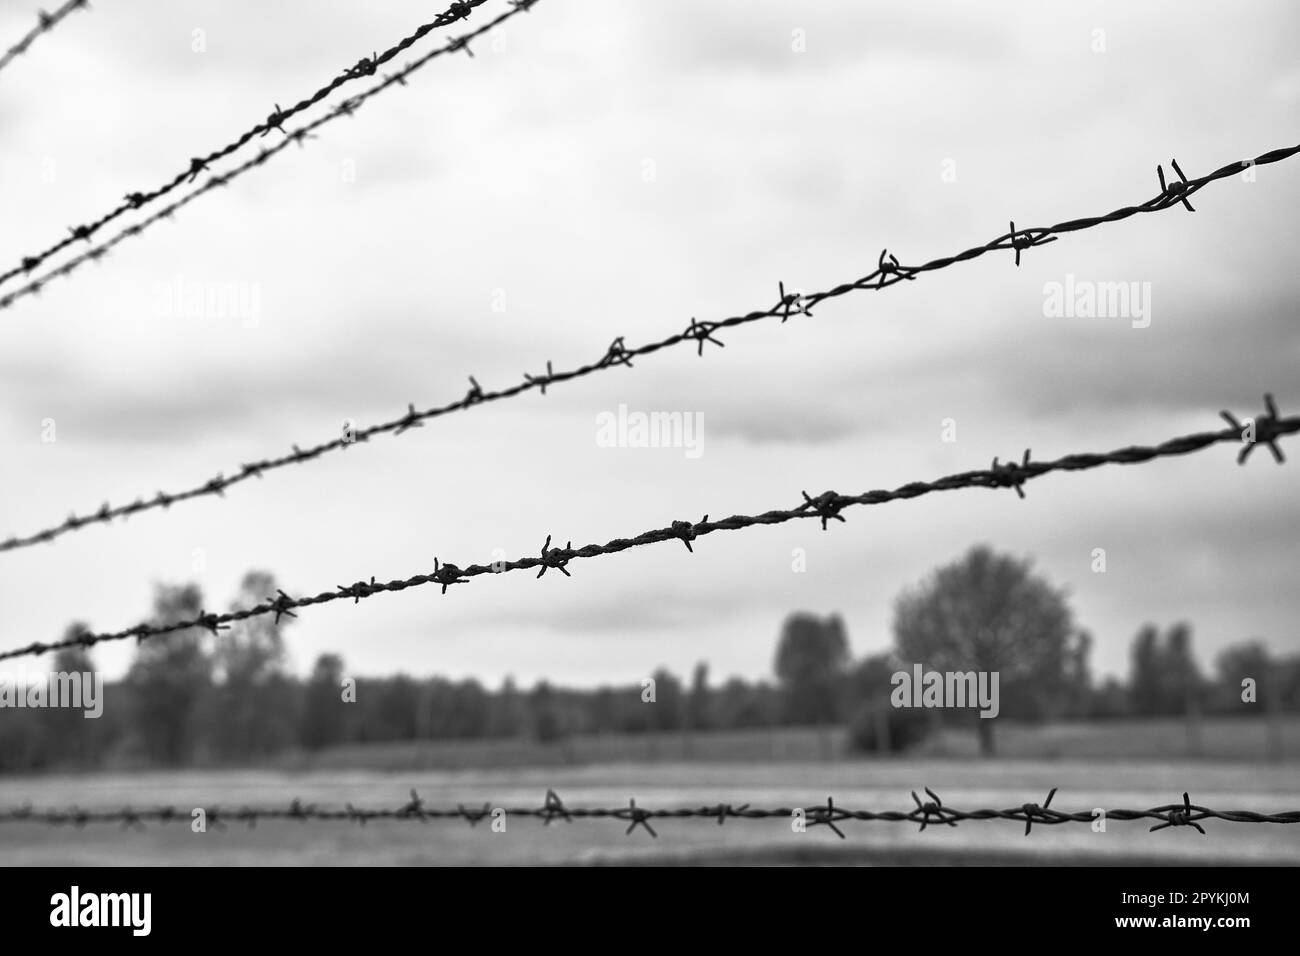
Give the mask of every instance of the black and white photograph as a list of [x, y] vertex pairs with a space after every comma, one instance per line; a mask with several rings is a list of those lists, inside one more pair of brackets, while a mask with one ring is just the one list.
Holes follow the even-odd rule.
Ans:
[[0, 870], [32, 898], [6, 913], [38, 929], [138, 938], [189, 925], [168, 885], [275, 887], [285, 869], [363, 892], [400, 868], [638, 868], [754, 868], [775, 869], [858, 867], [876, 900], [927, 918], [920, 881], [970, 873], [961, 894], [996, 921], [1044, 879], [1094, 880], [1062, 931], [1236, 944], [1279, 917], [1242, 879], [1300, 865], [1300, 269], [1299, 7], [1284, 0], [1158, 2], [591, 0], [0, 0]]

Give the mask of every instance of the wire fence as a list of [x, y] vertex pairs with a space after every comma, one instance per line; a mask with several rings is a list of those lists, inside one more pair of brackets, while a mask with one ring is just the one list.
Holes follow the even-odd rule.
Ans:
[[90, 647], [99, 643], [133, 638], [137, 641], [198, 627], [216, 634], [233, 623], [269, 614], [294, 616], [295, 609], [351, 598], [355, 603], [375, 595], [436, 583], [443, 591], [478, 576], [538, 568], [538, 579], [551, 569], [571, 577], [567, 566], [575, 559], [614, 554], [634, 547], [679, 540], [692, 553], [692, 542], [711, 533], [813, 518], [826, 530], [829, 521], [846, 521], [842, 512], [853, 505], [875, 505], [960, 488], [1012, 488], [1022, 499], [1024, 483], [1052, 472], [1086, 470], [1110, 464], [1139, 464], [1160, 458], [1189, 454], [1223, 442], [1243, 443], [1237, 461], [1243, 465], [1258, 445], [1267, 445], [1278, 464], [1285, 460], [1277, 439], [1300, 430], [1300, 416], [1280, 417], [1271, 394], [1264, 396], [1265, 414], [1243, 421], [1226, 411], [1220, 413], [1229, 427], [1218, 431], [1197, 433], [1174, 438], [1153, 446], [1131, 446], [1104, 453], [1076, 453], [1051, 461], [1034, 461], [1027, 449], [1020, 460], [1001, 463], [996, 457], [988, 469], [958, 473], [930, 481], [915, 481], [891, 490], [875, 490], [851, 496], [829, 490], [814, 497], [802, 492], [803, 502], [793, 508], [710, 521], [707, 514], [699, 522], [681, 521], [628, 538], [616, 538], [602, 545], [552, 547], [549, 534], [539, 555], [462, 567], [435, 559], [433, 572], [381, 583], [374, 578], [313, 595], [293, 599], [282, 591], [255, 606], [220, 614], [201, 611], [196, 617], [165, 624], [142, 624], [113, 633], [88, 633], [48, 643], [38, 642], [0, 653], [0, 661], [76, 646]]
[[541, 807], [501, 807], [488, 802], [479, 807], [427, 807], [415, 790], [400, 806], [387, 808], [321, 807], [294, 799], [284, 806], [224, 808], [162, 806], [153, 808], [37, 810], [28, 805], [0, 812], [0, 824], [23, 823], [81, 827], [92, 824], [118, 823], [124, 828], [143, 829], [147, 823], [190, 822], [201, 809], [204, 823], [224, 830], [227, 824], [246, 824], [251, 828], [261, 821], [346, 822], [362, 825], [374, 821], [420, 822], [462, 820], [475, 827], [479, 822], [518, 817], [541, 819], [544, 824], [608, 819], [627, 823], [626, 835], [639, 828], [657, 838], [653, 822], [702, 818], [724, 825], [728, 820], [749, 821], [780, 819], [799, 822], [804, 828], [824, 826], [842, 839], [847, 838], [838, 823], [879, 821], [917, 823], [921, 831], [936, 825], [955, 827], [961, 822], [999, 820], [1024, 822], [1027, 837], [1035, 824], [1050, 826], [1071, 823], [1095, 824], [1099, 820], [1127, 822], [1153, 820], [1150, 831], [1187, 826], [1204, 835], [1203, 820], [1258, 824], [1300, 824], [1300, 810], [1266, 813], [1244, 810], [1218, 810], [1192, 803], [1186, 791], [1181, 802], [1141, 810], [1097, 808], [1070, 812], [1050, 807], [1058, 788], [1052, 788], [1043, 804], [1027, 803], [1012, 808], [963, 810], [944, 805], [940, 797], [927, 787], [924, 801], [912, 790], [913, 807], [906, 810], [853, 810], [836, 804], [831, 796], [822, 804], [800, 807], [755, 807], [748, 804], [719, 803], [673, 808], [646, 808], [630, 799], [628, 805], [616, 807], [567, 806], [553, 790], [548, 790]]
[[53, 30], [60, 22], [72, 13], [84, 9], [89, 9], [89, 0], [68, 0], [52, 13], [41, 11], [37, 13], [38, 23], [23, 38], [0, 55], [0, 71], [3, 70], [19, 56], [25, 53], [38, 37]]
[[[86, 527], [212, 495], [221, 496], [230, 487], [288, 465], [304, 463], [388, 432], [398, 436], [430, 419], [538, 389], [544, 396], [547, 387], [618, 366], [632, 367], [632, 359], [686, 343], [695, 343], [701, 356], [706, 342], [722, 347], [714, 332], [767, 319], [780, 318], [782, 323], [797, 313], [811, 316], [810, 309], [818, 303], [859, 290], [877, 290], [998, 250], [1015, 252], [1017, 266], [1022, 249], [1052, 241], [1059, 235], [1186, 203], [1187, 197], [1212, 182], [1240, 171], [1245, 164], [1267, 165], [1296, 155], [1300, 145], [1269, 151], [1251, 160], [1228, 165], [1195, 180], [1180, 180], [1166, 184], [1162, 168], [1157, 167], [1162, 193], [1140, 205], [1123, 207], [1106, 214], [1017, 232], [1012, 222], [1010, 231], [985, 244], [913, 267], [904, 265], [883, 249], [875, 270], [861, 278], [810, 294], [788, 293], [780, 282], [777, 303], [771, 307], [715, 321], [698, 322], [693, 317], [685, 330], [660, 340], [628, 348], [622, 335], [615, 339], [598, 360], [557, 372], [548, 360], [545, 373], [525, 373], [523, 383], [485, 392], [473, 376], [468, 377], [472, 388], [461, 399], [418, 411], [412, 402], [403, 416], [353, 431], [345, 435], [301, 449], [296, 443], [289, 454], [243, 463], [233, 475], [220, 473], [191, 488], [169, 493], [160, 491], [150, 499], [139, 498], [128, 504], [115, 506], [106, 503], [93, 513], [71, 514], [63, 522], [23, 536], [12, 536], [0, 543], [0, 552], [33, 546]], [[162, 210], [157, 218], [164, 218], [170, 211]], [[0, 297], [0, 308], [8, 303]], [[251, 165], [262, 163], [260, 156]]]
[[[32, 272], [48, 259], [79, 241], [89, 241], [100, 229], [132, 211], [139, 210], [188, 183], [192, 183], [214, 163], [228, 157], [256, 137], [263, 137], [275, 129], [288, 137], [282, 126], [286, 121], [314, 105], [348, 82], [376, 74], [381, 66], [399, 55], [431, 31], [468, 18], [474, 8], [483, 4], [487, 0], [465, 0], [452, 3], [448, 9], [385, 51], [360, 60], [309, 96], [283, 110], [277, 103], [271, 115], [225, 145], [203, 156], [191, 158], [187, 167], [161, 186], [151, 190], [128, 193], [120, 204], [95, 220], [68, 228], [69, 235], [37, 253], [23, 257], [19, 264], [0, 274], [0, 285], [19, 275]], [[538, 2], [538, 0], [515, 0], [512, 10], [498, 17], [482, 29], [450, 41], [449, 47], [468, 50], [468, 40]], [[349, 113], [367, 99], [403, 78], [418, 67], [409, 64], [400, 73], [362, 95], [345, 102]], [[434, 57], [428, 55], [417, 62], [421, 65]], [[310, 127], [322, 126], [323, 120]], [[434, 55], [447, 51], [445, 47]]]
[[[125, 240], [139, 235], [160, 221], [171, 219], [175, 213], [203, 195], [222, 187], [281, 153], [291, 144], [301, 145], [313, 137], [314, 131], [339, 118], [352, 116], [365, 102], [394, 85], [406, 85], [406, 77], [438, 57], [463, 50], [472, 57], [470, 42], [521, 12], [525, 12], [541, 0], [510, 0], [512, 9], [475, 30], [450, 40], [444, 45], [412, 61], [377, 85], [340, 103], [337, 107], [316, 120], [285, 134], [276, 145], [260, 149], [257, 155], [225, 173], [211, 177], [199, 188], [157, 210], [146, 218], [122, 230], [110, 239], [67, 260], [56, 268], [0, 297], [0, 310], [5, 310], [24, 297], [38, 295], [52, 280], [69, 276], [86, 263], [99, 261]], [[49, 251], [65, 248], [79, 240], [90, 241], [91, 233], [83, 226], [69, 228], [70, 236]], [[101, 220], [100, 226], [120, 215], [119, 208]], [[133, 193], [127, 195], [126, 208], [136, 199], [147, 194]], [[5, 274], [0, 283], [6, 278], [27, 270], [21, 267]], [[183, 178], [193, 182], [198, 172], [187, 172]]]
[[[727, 821], [793, 820], [807, 828], [824, 827], [845, 840], [842, 824], [879, 821], [953, 827], [965, 822], [999, 820], [1023, 823], [1026, 837], [1034, 827], [1098, 821], [1151, 822], [1150, 831], [1188, 827], [1204, 834], [1203, 821], [1261, 824], [1300, 824], [1300, 809], [1273, 813], [1214, 809], [1192, 803], [1186, 791], [1181, 801], [1153, 808], [1067, 811], [1051, 806], [1057, 787], [1043, 800], [1003, 809], [946, 807], [936, 793], [925, 787], [926, 800], [912, 790], [913, 806], [898, 810], [852, 810], [833, 800], [804, 807], [719, 803], [668, 808], [644, 808], [631, 798], [626, 806], [568, 806], [550, 789], [541, 806], [428, 807], [415, 791], [396, 807], [319, 806], [296, 799], [278, 806], [35, 809], [29, 805], [0, 811], [0, 824], [70, 825], [119, 824], [125, 830], [192, 819], [197, 809], [213, 827], [274, 821], [370, 823], [461, 820], [472, 825], [520, 816], [549, 823], [610, 820], [657, 837], [656, 823], [692, 819]], [[716, 520], [680, 521], [599, 545], [552, 547], [549, 534], [538, 555], [463, 566], [435, 559], [433, 571], [387, 582], [363, 581], [297, 599], [281, 591], [252, 607], [104, 633], [84, 633], [51, 643], [37, 642], [0, 653], [2, 660], [132, 638], [138, 641], [197, 628], [215, 634], [242, 620], [274, 614], [276, 622], [301, 608], [432, 584], [447, 589], [482, 575], [536, 569], [538, 579], [551, 569], [569, 578], [571, 562], [667, 541], [680, 541], [691, 554], [694, 542], [711, 533], [813, 518], [825, 530], [851, 506], [879, 504], [962, 488], [1012, 489], [1023, 499], [1026, 482], [1056, 471], [1080, 471], [1113, 464], [1136, 464], [1193, 453], [1221, 443], [1239, 442], [1238, 463], [1244, 465], [1258, 445], [1267, 446], [1277, 463], [1285, 461], [1279, 440], [1300, 430], [1300, 416], [1281, 417], [1271, 395], [1264, 396], [1264, 414], [1244, 421], [1222, 411], [1227, 427], [1103, 453], [1078, 453], [1036, 462], [1027, 449], [1019, 460], [993, 461], [989, 468], [857, 494], [826, 491], [789, 508]], [[525, 374], [523, 383], [486, 392], [471, 375], [469, 393], [454, 402], [418, 412], [412, 403], [404, 416], [280, 457], [245, 463], [229, 478], [220, 474], [193, 488], [69, 518], [60, 525], [0, 543], [0, 552], [42, 543], [80, 528], [206, 495], [222, 495], [231, 485], [291, 464], [302, 463], [382, 433], [401, 434], [435, 417], [571, 380], [685, 343], [722, 346], [716, 332], [761, 320], [806, 315], [821, 302], [860, 290], [879, 290], [993, 251], [1012, 251], [1017, 267], [1025, 250], [1056, 241], [1061, 235], [1177, 206], [1195, 212], [1189, 199], [1205, 186], [1253, 167], [1279, 162], [1300, 152], [1300, 144], [1227, 165], [1192, 180], [1171, 160], [1175, 181], [1158, 165], [1159, 194], [1141, 204], [1050, 226], [1010, 230], [983, 245], [910, 267], [884, 249], [870, 274], [816, 293], [790, 292], [779, 282], [776, 306], [717, 321], [691, 321], [685, 331], [630, 349], [619, 336], [597, 361], [557, 372], [548, 360], [545, 373]], [[485, 0], [458, 2], [391, 48], [359, 61], [308, 97], [271, 115], [217, 151], [190, 160], [189, 167], [153, 191], [128, 193], [123, 203], [0, 275], [0, 283], [35, 271], [53, 256], [91, 237], [115, 220], [169, 196], [257, 137], [279, 130], [283, 138], [227, 173], [212, 176], [197, 189], [150, 212], [146, 218], [0, 298], [0, 310], [91, 262], [202, 196], [268, 161], [293, 143], [301, 145], [321, 126], [345, 116], [441, 54], [470, 50], [468, 42], [534, 5], [538, 0], [511, 0], [510, 11], [428, 53], [307, 125], [286, 133], [284, 123], [353, 80], [371, 76], [429, 32], [464, 19]], [[0, 58], [0, 70], [73, 11], [87, 7], [87, 0], [69, 0]]]

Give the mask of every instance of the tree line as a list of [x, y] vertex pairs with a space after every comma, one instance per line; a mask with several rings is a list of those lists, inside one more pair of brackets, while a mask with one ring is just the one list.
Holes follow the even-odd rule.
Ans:
[[[847, 726], [854, 744], [862, 750], [903, 750], [943, 723], [974, 722], [986, 753], [993, 752], [993, 720], [980, 719], [972, 712], [903, 710], [889, 705], [893, 675], [917, 662], [932, 670], [995, 670], [1000, 673], [1001, 717], [1031, 721], [1300, 711], [1300, 654], [1273, 656], [1261, 641], [1244, 641], [1221, 651], [1208, 675], [1196, 663], [1190, 625], [1144, 626], [1132, 640], [1129, 677], [1094, 681], [1089, 665], [1093, 637], [1076, 625], [1064, 594], [1035, 572], [1030, 562], [977, 547], [900, 595], [894, 604], [893, 649], [853, 660], [843, 618], [796, 611], [779, 629], [771, 680], [711, 682], [707, 663], [698, 663], [687, 680], [662, 667], [635, 684], [566, 689], [543, 680], [523, 689], [508, 677], [494, 690], [477, 681], [405, 675], [353, 679], [337, 654], [321, 654], [306, 679], [287, 673], [283, 629], [295, 621], [264, 616], [239, 622], [215, 636], [199, 628], [140, 643], [125, 678], [105, 685], [103, 716], [87, 721], [78, 710], [0, 709], [0, 771], [17, 772], [69, 766], [166, 766], [255, 763], [282, 752], [375, 742], [528, 737], [544, 743], [582, 734], [632, 734], [813, 726]], [[158, 625], [195, 617], [205, 608], [198, 585], [159, 585], [150, 621]], [[244, 577], [231, 609], [252, 606], [278, 589], [273, 575], [255, 570]], [[63, 672], [93, 672], [94, 661], [84, 648], [59, 651], [51, 669]], [[74, 623], [67, 635], [85, 632]]]

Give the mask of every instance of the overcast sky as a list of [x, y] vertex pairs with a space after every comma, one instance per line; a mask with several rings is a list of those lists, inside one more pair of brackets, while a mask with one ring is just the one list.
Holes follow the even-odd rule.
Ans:
[[[1006, 230], [1106, 212], [1154, 195], [1157, 163], [1176, 158], [1189, 177], [1296, 140], [1300, 80], [1294, 3], [1079, 4], [628, 2], [543, 1], [466, 56], [443, 57], [318, 135], [0, 316], [0, 537], [30, 533], [78, 512], [190, 487], [243, 462], [335, 437], [345, 417], [365, 425], [462, 396], [471, 373], [487, 388], [596, 359], [617, 334], [633, 345], [775, 302], [777, 282], [812, 291], [867, 274], [886, 245], [906, 264], [956, 252]], [[203, 499], [0, 556], [0, 644], [56, 639], [72, 619], [115, 631], [147, 615], [156, 582], [199, 581], [212, 611], [226, 609], [247, 569], [269, 569], [293, 595], [432, 570], [435, 556], [463, 565], [536, 554], [548, 534], [578, 546], [685, 520], [788, 507], [829, 488], [849, 494], [986, 466], [993, 457], [1099, 451], [1217, 427], [1220, 407], [1251, 416], [1271, 389], [1285, 414], [1300, 410], [1300, 330], [1295, 317], [1300, 159], [1211, 185], [1182, 209], [1103, 226], [1012, 257], [994, 254], [881, 292], [845, 295], [785, 324], [763, 322], [719, 335], [727, 348], [667, 350], [622, 368], [448, 417]], [[851, 511], [824, 534], [815, 520], [707, 536], [690, 555], [676, 541], [571, 565], [572, 577], [514, 572], [439, 594], [436, 586], [306, 610], [289, 631], [293, 668], [304, 673], [320, 651], [342, 652], [352, 674], [424, 673], [592, 684], [711, 662], [714, 677], [768, 675], [781, 620], [794, 609], [843, 614], [856, 655], [887, 648], [896, 593], [980, 541], [1035, 560], [1041, 573], [1068, 589], [1101, 673], [1122, 673], [1138, 626], [1190, 620], [1203, 664], [1224, 645], [1257, 636], [1281, 651], [1300, 646], [1297, 472], [1260, 453], [1243, 469], [1224, 445], [1184, 459], [1047, 477], [1015, 493], [969, 490]], [[430, 18], [435, 3], [102, 1], [42, 37], [0, 77], [0, 268], [176, 171]], [[703, 414], [702, 451], [598, 447], [596, 418], [619, 408]], [[1150, 320], [1044, 316], [1044, 285], [1075, 281], [1150, 283]], [[245, 291], [255, 321], [168, 309], [162, 290], [193, 282]], [[32, 22], [31, 3], [7, 0], [0, 9], [0, 42], [18, 38]], [[94, 652], [110, 675], [124, 671], [132, 648], [127, 641]], [[1107, 572], [1092, 572], [1093, 549], [1106, 549]], [[481, 23], [505, 6], [493, 0], [473, 15]], [[806, 549], [807, 572], [792, 571], [794, 548]], [[42, 442], [43, 420], [55, 419], [57, 441]]]

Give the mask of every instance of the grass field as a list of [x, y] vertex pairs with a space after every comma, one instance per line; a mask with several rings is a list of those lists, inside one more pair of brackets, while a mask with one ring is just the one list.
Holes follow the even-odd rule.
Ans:
[[[773, 763], [862, 758], [849, 752], [847, 734], [841, 727], [777, 729], [678, 733], [585, 735], [545, 745], [532, 740], [440, 740], [339, 746], [312, 754], [289, 754], [274, 762], [277, 770], [364, 770], [403, 771], [659, 762]], [[1003, 757], [1045, 759], [1211, 759], [1234, 761], [1300, 760], [1300, 717], [1288, 716], [1270, 726], [1265, 720], [1204, 719], [1194, 736], [1183, 719], [1161, 719], [1031, 725], [999, 720], [997, 731], [998, 754]], [[921, 743], [909, 756], [930, 758], [978, 756], [978, 740], [970, 728], [948, 728]]]

